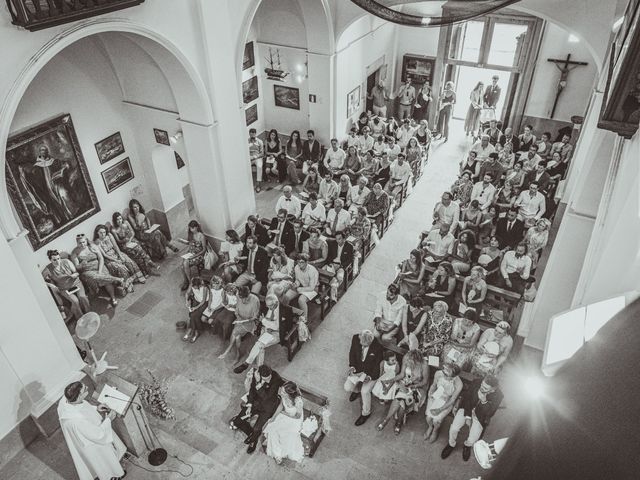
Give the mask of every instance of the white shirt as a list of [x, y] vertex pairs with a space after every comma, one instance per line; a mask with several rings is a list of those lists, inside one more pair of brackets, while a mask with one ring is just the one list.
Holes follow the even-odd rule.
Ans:
[[501, 271], [503, 278], [507, 279], [509, 274], [518, 273], [523, 281], [529, 278], [531, 266], [531, 259], [527, 254], [517, 259], [515, 250], [506, 252], [501, 263]]
[[355, 185], [351, 187], [351, 193], [352, 205], [361, 206], [363, 205], [370, 191], [369, 187], [364, 186], [361, 192], [359, 185]]
[[399, 326], [402, 320], [407, 304], [405, 299], [399, 294], [394, 303], [389, 302], [386, 297], [387, 293], [385, 290], [378, 298], [376, 304], [374, 315], [374, 317], [379, 317], [383, 318], [385, 323], [389, 324], [392, 323], [396, 326]]
[[528, 154], [524, 153], [520, 159], [523, 163], [523, 169], [527, 173], [536, 169], [539, 162], [543, 159], [537, 154], [535, 154], [532, 159], [528, 157]]
[[477, 152], [477, 158], [483, 160], [487, 159], [489, 155], [495, 151], [495, 147], [490, 143], [488, 143], [487, 147], [482, 148], [482, 141], [480, 140], [471, 146], [470, 151], [474, 151]]
[[398, 144], [394, 144], [393, 148], [389, 148], [388, 144], [384, 151], [385, 152], [387, 153], [390, 162], [391, 162], [397, 159], [397, 157], [401, 152], [401, 148]]
[[409, 141], [414, 135], [414, 130], [410, 126], [407, 130], [404, 126], [398, 130], [396, 134], [396, 139], [397, 137], [398, 144], [401, 148], [405, 148]]
[[288, 214], [294, 215], [296, 218], [300, 216], [302, 209], [300, 201], [297, 197], [293, 195], [288, 199], [283, 194], [278, 200], [275, 208], [276, 214], [281, 209], [287, 210]]
[[458, 221], [459, 221], [460, 209], [458, 204], [452, 201], [451, 201], [448, 207], [446, 208], [442, 202], [437, 203], [434, 209], [434, 213], [438, 213], [441, 223], [445, 223], [451, 226], [457, 225]]
[[336, 210], [332, 209], [329, 211], [327, 216], [328, 230], [332, 234], [339, 231], [344, 231], [350, 224], [351, 217], [349, 213], [346, 209], [342, 208], [337, 215], [337, 220], [335, 230], [333, 230], [334, 224], [336, 217]]
[[356, 136], [349, 135], [346, 140], [347, 147], [355, 146], [357, 149], [358, 143], [358, 137]]
[[387, 147], [387, 144], [383, 142], [375, 142], [372, 147], [375, 155], [377, 156], [381, 156], [385, 151]]
[[372, 149], [374, 145], [375, 140], [374, 139], [371, 135], [368, 135], [365, 139], [365, 136], [363, 135], [357, 138], [356, 146], [359, 150], [364, 151], [368, 151]]
[[322, 203], [318, 201], [314, 209], [310, 201], [305, 207], [302, 212], [302, 218], [305, 225], [309, 226], [319, 222], [324, 223], [326, 220], [326, 209]]
[[409, 180], [411, 173], [411, 167], [407, 161], [405, 160], [401, 166], [397, 159], [390, 165], [390, 178], [394, 183], [399, 184], [405, 184]]
[[532, 197], [529, 190], [521, 192], [521, 193], [513, 206], [519, 207], [519, 216], [523, 218], [529, 218], [534, 217], [536, 220], [542, 217], [546, 210], [546, 201], [544, 196], [539, 191]]
[[426, 247], [428, 252], [438, 257], [442, 257], [452, 253], [452, 249], [455, 238], [449, 231], [444, 237], [441, 234], [439, 229], [435, 229], [430, 231], [423, 243]]
[[475, 184], [472, 190], [471, 197], [471, 201], [478, 200], [481, 210], [487, 210], [493, 201], [495, 195], [496, 189], [494, 185], [490, 182], [486, 187], [481, 180]]
[[244, 246], [242, 242], [235, 244], [226, 241], [221, 243], [220, 248], [220, 253], [227, 253], [229, 261], [235, 261], [236, 257], [240, 255]]
[[272, 310], [268, 309], [265, 315], [261, 320], [262, 325], [268, 330], [277, 331], [279, 330], [279, 304]]
[[328, 202], [333, 201], [338, 195], [338, 187], [337, 183], [333, 180], [328, 182], [323, 178], [320, 182], [318, 197], [321, 201]]
[[333, 148], [331, 148], [326, 152], [324, 160], [324, 165], [329, 169], [336, 169], [344, 167], [344, 162], [346, 158], [346, 153], [342, 149], [338, 147], [337, 150], [333, 150]]

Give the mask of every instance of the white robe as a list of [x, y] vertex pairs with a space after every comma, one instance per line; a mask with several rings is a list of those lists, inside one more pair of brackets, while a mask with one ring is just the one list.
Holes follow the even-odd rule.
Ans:
[[97, 476], [98, 480], [107, 480], [124, 475], [124, 471], [121, 466], [119, 460], [127, 449], [112, 429], [110, 418], [103, 419], [96, 407], [84, 401], [80, 404], [70, 404], [63, 396], [58, 405], [58, 413], [62, 430], [78, 474], [79, 480], [94, 480]]

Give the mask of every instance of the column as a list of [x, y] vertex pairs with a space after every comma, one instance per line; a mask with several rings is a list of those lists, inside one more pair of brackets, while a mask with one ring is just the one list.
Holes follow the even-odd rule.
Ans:
[[[335, 106], [334, 94], [335, 90], [334, 80], [335, 68], [335, 55], [318, 54], [309, 52], [308, 55], [308, 81], [309, 95], [316, 95], [316, 103], [309, 103], [309, 120], [310, 128], [314, 130], [319, 141], [324, 145], [329, 145], [329, 140], [336, 135]], [[302, 102], [307, 99], [301, 99]]]

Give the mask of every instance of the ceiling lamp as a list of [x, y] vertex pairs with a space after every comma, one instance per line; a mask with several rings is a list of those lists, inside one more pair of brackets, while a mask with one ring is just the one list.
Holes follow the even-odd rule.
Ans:
[[[453, 7], [452, 11], [453, 13], [445, 17], [436, 17], [413, 15], [394, 10], [384, 5], [378, 0], [350, 0], [355, 4], [362, 8], [371, 14], [390, 22], [401, 25], [420, 27], [435, 27], [464, 22], [472, 19], [498, 10], [512, 4], [516, 3], [521, 0], [451, 0], [445, 5]], [[404, 2], [396, 2], [401, 5]], [[438, 1], [436, 0], [426, 0], [429, 1]]]

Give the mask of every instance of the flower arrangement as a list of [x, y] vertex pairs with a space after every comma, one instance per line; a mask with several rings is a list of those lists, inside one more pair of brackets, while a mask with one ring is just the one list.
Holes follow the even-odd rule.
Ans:
[[166, 396], [168, 389], [168, 385], [166, 381], [161, 381], [149, 370], [147, 370], [151, 378], [151, 384], [144, 383], [140, 385], [140, 395], [144, 403], [153, 415], [164, 420], [175, 419], [174, 409], [168, 406], [166, 400]]

